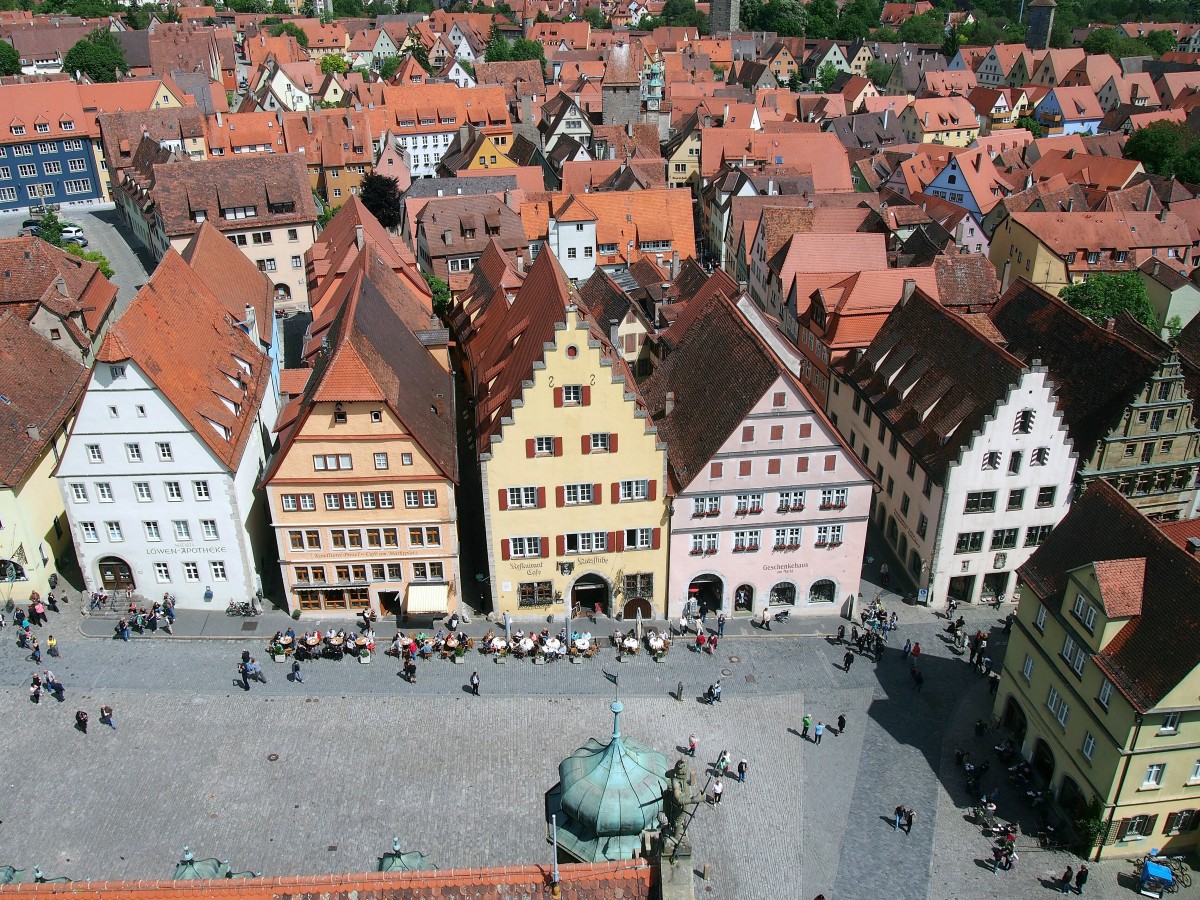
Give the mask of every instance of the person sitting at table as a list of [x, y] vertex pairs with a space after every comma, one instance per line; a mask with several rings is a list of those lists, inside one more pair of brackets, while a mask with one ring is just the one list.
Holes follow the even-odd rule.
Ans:
[[624, 639], [624, 635], [621, 629], [617, 629], [614, 634], [613, 639], [614, 645], [618, 647], [622, 645]]
[[290, 627], [285, 631], [285, 636], [293, 641], [294, 641], [296, 636], [294, 630]]
[[376, 636], [373, 629], [368, 628], [364, 633], [363, 636], [368, 642], [374, 644]]
[[490, 644], [496, 637], [494, 629], [489, 629], [485, 634], [483, 638], [485, 643]]
[[316, 642], [320, 643], [323, 639], [323, 635], [319, 628], [313, 631], [313, 637], [315, 638]]
[[391, 655], [399, 656], [401, 649], [401, 635], [398, 633], [391, 644], [389, 649], [387, 652]]
[[520, 641], [525, 637], [523, 630], [518, 629], [514, 634], [515, 640]]
[[280, 643], [282, 636], [282, 631], [277, 631], [272, 638], [271, 642], [274, 646]]

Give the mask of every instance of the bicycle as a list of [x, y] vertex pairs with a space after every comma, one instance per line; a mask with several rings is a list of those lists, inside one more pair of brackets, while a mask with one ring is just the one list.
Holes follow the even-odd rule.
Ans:
[[241, 601], [231, 600], [226, 610], [226, 614], [230, 616], [238, 616], [251, 617], [259, 615], [259, 611], [251, 601]]

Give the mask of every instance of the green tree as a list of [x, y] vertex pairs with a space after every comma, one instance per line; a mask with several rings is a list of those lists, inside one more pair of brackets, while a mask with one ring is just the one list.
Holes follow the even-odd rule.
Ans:
[[1149, 174], [1174, 175], [1182, 158], [1191, 147], [1193, 140], [1191, 131], [1183, 124], [1167, 121], [1158, 121], [1136, 131], [1127, 140], [1123, 150], [1124, 158], [1141, 162]]
[[398, 56], [392, 56], [384, 60], [379, 69], [380, 76], [385, 80], [390, 80], [395, 74], [402, 63], [402, 58]]
[[1168, 30], [1157, 30], [1151, 32], [1143, 38], [1144, 42], [1149, 46], [1156, 56], [1160, 56], [1167, 52], [1173, 51], [1177, 49], [1177, 42], [1173, 33]]
[[789, 77], [787, 86], [789, 90], [795, 93], [799, 93], [803, 91], [804, 82], [801, 73], [797, 70]]
[[307, 49], [309, 45], [308, 41], [308, 37], [304, 30], [294, 22], [288, 21], [275, 26], [270, 29], [269, 34], [276, 37], [284, 35], [289, 35], [294, 38], [301, 47]]
[[822, 64], [818, 70], [816, 77], [816, 85], [818, 93], [828, 93], [837, 79], [839, 74], [837, 67], [832, 62], [827, 62]]
[[39, 237], [46, 242], [58, 247], [62, 247], [62, 237], [63, 225], [56, 212], [50, 211], [43, 216], [40, 223], [40, 232]]
[[78, 244], [69, 242], [63, 248], [67, 252], [89, 262], [95, 263], [103, 276], [110, 279], [114, 276], [114, 271], [109, 261], [105, 255], [97, 251], [87, 251]]
[[450, 289], [447, 283], [434, 275], [427, 273], [422, 274], [433, 295], [432, 302], [432, 307], [435, 314], [441, 316], [446, 312], [450, 303]]
[[[804, 19], [802, 26], [806, 37], [814, 39], [829, 39], [835, 35], [839, 22], [839, 13], [836, 0], [814, 0], [803, 7]], [[780, 23], [780, 14], [774, 11], [774, 2], [768, 5], [768, 14], [774, 22]]]
[[1096, 55], [1112, 53], [1120, 40], [1120, 36], [1115, 28], [1099, 28], [1092, 31], [1084, 40], [1082, 46], [1086, 53]]
[[327, 75], [346, 72], [349, 67], [345, 58], [338, 54], [328, 54], [321, 58], [320, 66], [322, 73]]
[[957, 55], [960, 45], [960, 37], [957, 27], [952, 27], [945, 35], [942, 42], [941, 53], [947, 60], [951, 60]]
[[287, 0], [273, 0], [270, 10], [273, 14], [280, 15], [288, 15], [292, 12]]
[[18, 51], [9, 43], [5, 41], [0, 41], [0, 75], [14, 75], [20, 73], [20, 59]]
[[764, 6], [767, 29], [775, 31], [782, 37], [792, 37], [806, 34], [809, 17], [807, 8], [797, 0], [773, 0]]
[[882, 89], [890, 79], [894, 66], [880, 60], [872, 60], [866, 67], [866, 76], [878, 88]]
[[544, 47], [536, 41], [525, 38], [518, 38], [512, 42], [511, 59], [515, 61], [526, 60], [537, 60], [544, 65], [545, 61]]
[[407, 54], [412, 56], [415, 61], [428, 73], [432, 74], [432, 66], [429, 59], [427, 49], [421, 41], [419, 35], [414, 29], [410, 28], [407, 34], [406, 42], [407, 48]]
[[512, 43], [506, 38], [498, 33], [498, 29], [494, 28], [492, 38], [485, 53], [485, 61], [490, 63], [508, 61], [512, 60]]
[[1022, 117], [1017, 120], [1017, 127], [1025, 129], [1031, 133], [1036, 138], [1040, 138], [1046, 136], [1046, 131], [1044, 127], [1034, 119], [1030, 117]]
[[78, 42], [69, 50], [64, 58], [64, 70], [72, 73], [76, 71], [86, 73], [92, 81], [100, 83], [111, 83], [117, 81], [128, 69], [123, 49], [113, 34], [102, 28], [96, 30]]
[[889, 27], [884, 26], [877, 29], [873, 32], [872, 39], [880, 43], [899, 43], [900, 41], [897, 32]]
[[583, 19], [588, 22], [592, 29], [605, 30], [611, 28], [611, 23], [600, 8], [590, 6], [585, 9], [583, 15]]
[[1137, 272], [1092, 274], [1086, 282], [1069, 285], [1062, 290], [1060, 296], [1071, 307], [1099, 324], [1127, 310], [1142, 324], [1156, 332], [1158, 327], [1155, 314], [1150, 302], [1145, 283]]
[[901, 41], [920, 44], [941, 44], [945, 37], [943, 15], [939, 10], [934, 10], [904, 21], [898, 30], [898, 35]]
[[371, 173], [363, 178], [360, 185], [359, 197], [365, 206], [384, 227], [390, 230], [395, 228], [400, 224], [402, 195], [396, 178], [375, 173]]
[[144, 6], [132, 7], [124, 14], [123, 19], [126, 25], [133, 30], [145, 30], [149, 27], [150, 15], [148, 8]]

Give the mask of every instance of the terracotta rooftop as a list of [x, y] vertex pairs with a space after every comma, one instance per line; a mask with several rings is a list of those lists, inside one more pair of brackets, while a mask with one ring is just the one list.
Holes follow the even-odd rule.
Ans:
[[273, 339], [274, 307], [274, 287], [269, 278], [262, 272], [230, 241], [206, 221], [182, 252], [183, 258], [225, 308], [234, 321], [247, 321], [247, 307], [253, 309], [257, 327], [255, 337], [262, 345], [269, 346]]

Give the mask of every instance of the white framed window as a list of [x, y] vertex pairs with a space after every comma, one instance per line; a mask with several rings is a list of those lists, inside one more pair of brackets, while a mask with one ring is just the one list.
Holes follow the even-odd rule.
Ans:
[[535, 455], [552, 455], [554, 452], [554, 436], [539, 436], [534, 438], [534, 449]]
[[182, 493], [180, 483], [176, 481], [166, 481], [164, 485], [168, 501], [175, 502], [182, 501]]
[[197, 501], [206, 501], [210, 500], [210, 493], [208, 483], [206, 480], [193, 481], [194, 494]]
[[760, 548], [761, 542], [761, 530], [739, 530], [734, 532], [734, 544], [733, 548], [734, 552], [755, 552]]
[[384, 470], [388, 469], [388, 454], [385, 452], [377, 452], [373, 454], [375, 470]]
[[582, 385], [567, 385], [563, 387], [563, 403], [567, 405], [580, 405], [582, 402]]
[[601, 452], [609, 452], [610, 444], [610, 433], [592, 433], [590, 436], [590, 452], [594, 453]]
[[1060, 725], [1065, 728], [1070, 715], [1070, 706], [1065, 702], [1061, 702], [1059, 706], [1058, 712], [1056, 717]]
[[719, 548], [719, 532], [708, 532], [706, 533], [696, 533], [691, 536], [691, 554], [709, 554], [716, 553]]
[[173, 526], [175, 539], [181, 541], [190, 541], [191, 539], [189, 523], [185, 520], [173, 520]]
[[95, 485], [99, 502], [108, 503], [114, 502], [114, 497], [110, 483], [104, 482], [97, 482]]
[[100, 445], [96, 444], [86, 444], [86, 450], [89, 463], [103, 463], [103, 457]]
[[644, 500], [648, 498], [648, 480], [624, 480], [619, 483], [619, 493], [621, 502]]
[[150, 502], [153, 500], [150, 483], [148, 482], [135, 482], [134, 484], [136, 497], [138, 502]]
[[508, 502], [508, 508], [537, 508], [538, 491], [537, 486], [507, 488]]
[[409, 466], [413, 465], [413, 455], [410, 453], [401, 453], [401, 462], [402, 466]]
[[1035, 626], [1039, 631], [1044, 632], [1047, 615], [1047, 610], [1044, 605], [1040, 605], [1035, 618]]
[[1157, 733], [1161, 735], [1168, 734], [1176, 734], [1179, 732], [1180, 718], [1180, 713], [1176, 712], [1164, 714]]
[[848, 498], [848, 489], [842, 488], [837, 489], [825, 489], [821, 491], [821, 501], [820, 505], [822, 509], [843, 508], [846, 506]]
[[1105, 678], [1102, 683], [1098, 693], [1097, 701], [1106, 711], [1109, 707], [1113, 689], [1113, 684], [1109, 679]]
[[803, 490], [792, 490], [779, 492], [779, 501], [778, 512], [795, 511], [802, 511], [805, 505], [806, 492]]
[[1064, 641], [1064, 645], [1061, 654], [1064, 659], [1070, 664], [1073, 660], [1077, 646], [1078, 646], [1071, 636], [1067, 635]]
[[817, 527], [816, 538], [816, 546], [824, 546], [836, 544], [840, 544], [843, 539], [843, 525], [822, 525]]
[[509, 539], [510, 549], [510, 557], [515, 558], [533, 558], [540, 557], [541, 551], [541, 538], [536, 536], [523, 536], [521, 537], [514, 537]]
[[1085, 735], [1081, 747], [1081, 755], [1090, 762], [1093, 758], [1096, 742], [1094, 737], [1089, 730]]
[[98, 531], [94, 522], [80, 522], [80, 526], [84, 542], [92, 543], [99, 541]]
[[1048, 698], [1046, 704], [1047, 707], [1052, 713], [1057, 714], [1058, 708], [1062, 701], [1060, 694], [1053, 685], [1049, 689]]
[[85, 485], [81, 483], [71, 483], [70, 487], [72, 492], [72, 497], [75, 503], [85, 503], [89, 502], [87, 490]]
[[1022, 674], [1027, 683], [1031, 682], [1032, 673], [1034, 669], [1034, 662], [1033, 657], [1027, 654], [1022, 669]]
[[626, 529], [624, 533], [624, 549], [629, 550], [639, 550], [650, 549], [652, 546], [653, 536], [651, 528], [635, 528], [631, 529]]
[[161, 536], [158, 521], [143, 521], [144, 533], [147, 541], [156, 542], [161, 541]]
[[1142, 787], [1144, 789], [1160, 788], [1165, 770], [1165, 764], [1159, 763], [1148, 764]]
[[565, 538], [565, 552], [569, 554], [578, 553], [607, 552], [607, 532], [603, 531], [595, 532], [586, 532], [566, 533]]
[[159, 461], [164, 462], [169, 462], [173, 461], [173, 451], [169, 442], [156, 442], [156, 448]]
[[314, 468], [317, 471], [351, 470], [353, 468], [351, 454], [326, 454], [313, 456]]
[[420, 492], [416, 490], [407, 490], [404, 492], [405, 508], [420, 508]]
[[329, 493], [324, 495], [325, 505], [326, 510], [339, 510], [341, 507], [341, 495]]
[[344, 509], [358, 509], [358, 494], [355, 492], [342, 493], [342, 505]]
[[108, 539], [111, 541], [118, 542], [123, 541], [123, 533], [119, 522], [113, 521], [105, 522], [108, 535]]
[[759, 492], [736, 495], [736, 502], [735, 513], [740, 514], [756, 513], [762, 511], [764, 494]]
[[225, 562], [219, 561], [210, 561], [210, 571], [214, 582], [223, 582], [227, 581], [227, 574]]
[[291, 494], [281, 495], [281, 507], [283, 511], [296, 511], [298, 507], [298, 500], [297, 495]]
[[157, 562], [153, 565], [157, 583], [170, 583], [170, 571], [169, 564], [165, 562]]
[[217, 524], [216, 520], [208, 519], [201, 519], [202, 533], [203, 540], [217, 540], [219, 537]]
[[802, 528], [798, 527], [775, 528], [773, 549], [796, 549], [801, 546], [802, 532]]
[[594, 502], [594, 486], [591, 482], [587, 483], [568, 484], [564, 486], [564, 502], [568, 505], [591, 504]]
[[693, 516], [700, 517], [700, 516], [717, 515], [720, 511], [720, 495], [708, 495], [693, 498]]
[[1192, 774], [1189, 780], [1189, 783], [1200, 783], [1200, 760], [1197, 760], [1194, 766]]
[[143, 461], [142, 453], [140, 448], [140, 444], [136, 443], [126, 443], [125, 445], [128, 461], [133, 462], [139, 462]]
[[197, 562], [182, 562], [185, 580], [190, 583], [195, 583], [200, 581], [199, 566]]
[[311, 511], [315, 510], [315, 494], [301, 494], [299, 497], [301, 511]]

